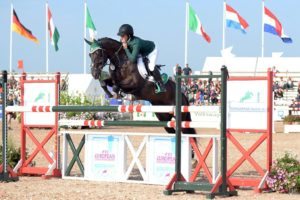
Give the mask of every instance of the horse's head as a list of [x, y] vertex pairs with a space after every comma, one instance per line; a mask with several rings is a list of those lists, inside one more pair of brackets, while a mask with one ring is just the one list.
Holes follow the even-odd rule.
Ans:
[[108, 57], [106, 50], [101, 46], [101, 42], [96, 40], [90, 41], [89, 41], [85, 39], [85, 40], [90, 46], [89, 57], [90, 55], [91, 61], [91, 73], [94, 78], [95, 79], [99, 79], [99, 77], [101, 74], [101, 72], [104, 67], [107, 63]]

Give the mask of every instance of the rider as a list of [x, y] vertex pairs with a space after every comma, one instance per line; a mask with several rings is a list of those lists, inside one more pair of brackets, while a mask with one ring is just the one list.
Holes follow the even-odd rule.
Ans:
[[128, 58], [131, 62], [139, 64], [139, 63], [143, 62], [143, 58], [146, 57], [148, 58], [148, 67], [150, 71], [150, 74], [154, 77], [157, 88], [156, 93], [165, 92], [166, 90], [161, 78], [161, 76], [158, 70], [155, 70], [156, 61], [157, 57], [157, 53], [158, 53], [156, 48], [154, 42], [144, 40], [138, 37], [134, 36], [134, 31], [131, 25], [127, 24], [123, 24], [119, 29], [118, 35], [121, 37], [121, 41], [124, 49]]

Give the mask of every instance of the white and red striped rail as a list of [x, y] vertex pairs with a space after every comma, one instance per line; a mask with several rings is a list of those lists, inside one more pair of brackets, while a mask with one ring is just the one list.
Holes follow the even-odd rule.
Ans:
[[[4, 109], [8, 112], [119, 112], [123, 113], [128, 112], [132, 113], [133, 112], [145, 112], [166, 113], [171, 113], [175, 112], [175, 110], [176, 106], [151, 106], [135, 105], [131, 105], [127, 106], [125, 105], [122, 105], [118, 106], [9, 106]], [[197, 112], [202, 111], [203, 108], [200, 106], [182, 106], [181, 109], [182, 112]]]
[[[113, 121], [93, 120], [60, 120], [59, 123], [60, 126], [87, 126], [94, 127], [115, 126], [133, 126], [154, 127], [164, 127], [175, 128], [176, 126], [176, 122], [174, 121], [166, 121], [168, 122], [160, 121]], [[205, 124], [198, 122], [183, 121], [182, 124], [182, 128], [201, 128], [205, 127]]]

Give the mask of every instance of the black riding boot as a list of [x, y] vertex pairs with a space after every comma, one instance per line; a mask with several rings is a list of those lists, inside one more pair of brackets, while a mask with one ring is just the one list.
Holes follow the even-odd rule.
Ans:
[[155, 83], [157, 87], [157, 90], [156, 88], [155, 93], [167, 92], [166, 91], [166, 89], [164, 84], [163, 84], [160, 72], [157, 69], [151, 72], [151, 73], [155, 81]]

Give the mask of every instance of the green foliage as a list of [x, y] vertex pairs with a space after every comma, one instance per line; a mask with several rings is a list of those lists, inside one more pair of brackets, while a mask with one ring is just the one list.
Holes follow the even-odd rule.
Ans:
[[[20, 148], [16, 148], [14, 144], [12, 139], [9, 139], [8, 141], [7, 148], [8, 146], [7, 153], [7, 161], [9, 165], [9, 166], [13, 167], [17, 164], [21, 157]], [[4, 162], [2, 160], [2, 152], [3, 148], [1, 144], [0, 146], [0, 163]]]
[[60, 95], [60, 105], [92, 105], [92, 102], [88, 100], [85, 96], [80, 95], [74, 96], [69, 95], [67, 92], [61, 92]]
[[[86, 96], [80, 95], [81, 94], [74, 96], [70, 95], [66, 92], [61, 92], [60, 97], [60, 105], [79, 105], [86, 106], [99, 105], [103, 105], [104, 96], [99, 98], [94, 100], [93, 102], [89, 100]], [[61, 118], [66, 119], [72, 119], [76, 120], [81, 119], [90, 120], [94, 119], [95, 113], [91, 112], [65, 112], [67, 113], [62, 113], [60, 114]]]
[[281, 193], [298, 192], [299, 194], [300, 190], [300, 163], [295, 156], [293, 156], [287, 153], [285, 153], [285, 155], [281, 158], [277, 159], [273, 164], [271, 171], [266, 180], [268, 185], [273, 191], [277, 191]]
[[296, 115], [289, 115], [285, 117], [284, 117], [283, 121], [285, 122], [283, 123], [290, 124], [296, 122], [300, 122], [300, 116]]

